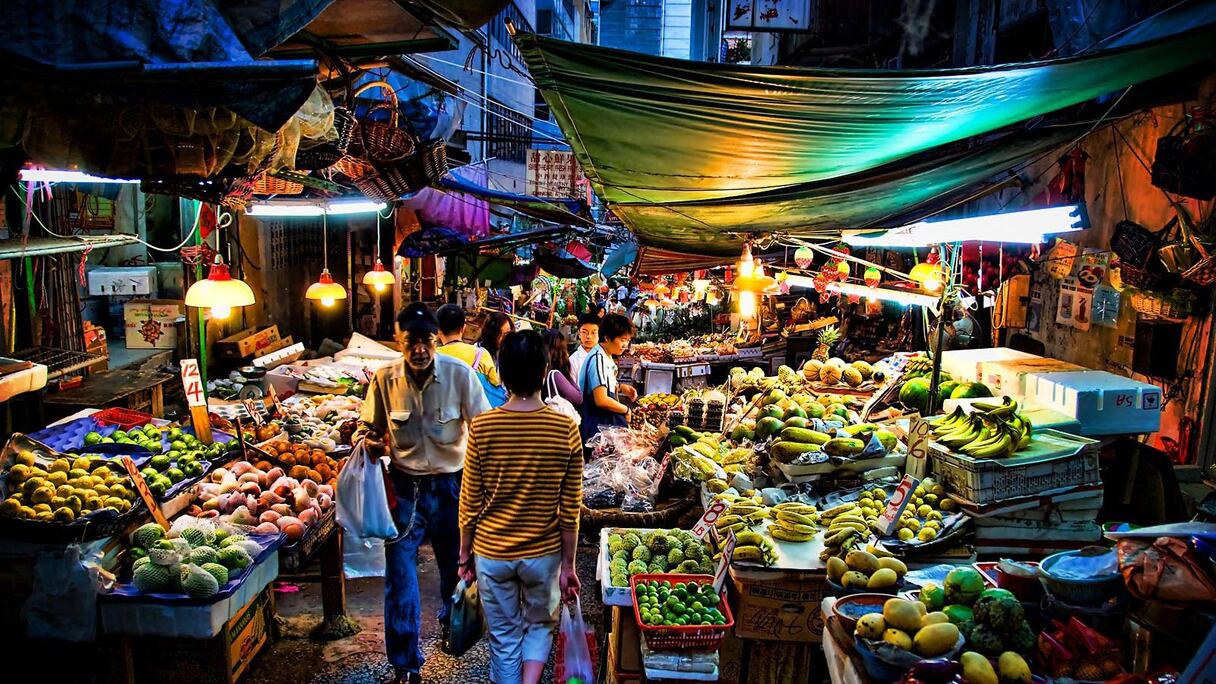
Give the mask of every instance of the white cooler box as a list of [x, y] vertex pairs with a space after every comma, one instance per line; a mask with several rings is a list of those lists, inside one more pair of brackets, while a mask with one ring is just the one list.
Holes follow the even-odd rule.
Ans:
[[980, 364], [982, 376], [981, 382], [988, 386], [996, 396], [1007, 395], [1019, 401], [1032, 399], [1034, 394], [1033, 378], [1044, 373], [1081, 372], [1092, 370], [1085, 367], [1055, 359], [1040, 357], [997, 361], [985, 361]]
[[946, 351], [942, 355], [941, 368], [959, 382], [982, 382], [981, 364], [985, 362], [998, 361], [1041, 358], [1034, 355], [1009, 348], [999, 347], [993, 348]]
[[1159, 430], [1162, 404], [1162, 392], [1159, 387], [1107, 372], [1093, 370], [1082, 372], [1038, 373], [1027, 383], [1033, 385], [1033, 403], [1075, 418], [1080, 424], [1080, 433], [1085, 436], [1150, 433]]

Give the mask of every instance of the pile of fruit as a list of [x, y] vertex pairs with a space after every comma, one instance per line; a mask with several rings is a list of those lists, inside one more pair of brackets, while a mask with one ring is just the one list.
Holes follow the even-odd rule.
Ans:
[[[337, 475], [341, 467], [340, 462], [321, 449], [311, 448], [304, 444], [290, 442], [286, 440], [277, 440], [260, 446], [268, 455], [288, 467], [288, 475], [298, 480], [308, 479], [320, 484], [336, 486]], [[267, 466], [261, 470], [269, 470], [272, 464], [268, 462], [260, 462], [258, 467]]]
[[793, 393], [801, 391], [804, 385], [804, 379], [796, 372], [787, 366], [781, 366], [777, 376], [766, 376], [762, 368], [753, 368], [748, 370], [738, 367], [731, 368], [729, 376], [730, 386], [733, 391], [739, 394], [750, 396], [758, 392], [768, 392], [775, 389], [779, 389], [787, 393]]
[[882, 593], [890, 593], [900, 585], [907, 572], [906, 565], [886, 551], [868, 544], [866, 550], [856, 548], [849, 551], [843, 559], [836, 556], [829, 557], [827, 563], [827, 575], [829, 580], [847, 589], [873, 590]]
[[349, 446], [363, 405], [363, 400], [355, 396], [345, 395], [313, 395], [306, 397], [297, 395], [283, 405], [285, 414], [272, 422], [281, 426], [283, 431], [287, 433], [284, 437], [312, 448], [317, 448], [331, 453], [341, 446]]
[[733, 474], [744, 472], [755, 455], [755, 451], [750, 447], [733, 447], [716, 434], [693, 431], [685, 426], [675, 428], [672, 438], [674, 443], [684, 442], [670, 453], [675, 467], [674, 474], [678, 479], [705, 482], [711, 491], [725, 491], [728, 487], [727, 481]]
[[770, 452], [775, 459], [783, 463], [796, 464], [826, 460], [826, 456], [853, 457], [863, 454], [873, 437], [877, 437], [883, 451], [875, 456], [884, 456], [895, 450], [900, 441], [893, 433], [874, 424], [862, 423], [834, 429], [832, 434], [794, 425], [790, 426], [788, 421], [770, 447]]
[[[926, 543], [934, 540], [942, 533], [946, 515], [956, 509], [956, 503], [946, 496], [945, 489], [931, 478], [926, 478], [917, 485], [910, 500], [902, 513], [896, 527], [896, 534], [899, 541], [907, 543]], [[877, 532], [877, 518], [885, 510], [888, 496], [883, 488], [875, 488], [869, 491], [863, 491], [857, 502], [869, 524]]]
[[972, 403], [973, 413], [967, 414], [960, 405], [952, 414], [930, 421], [936, 441], [951, 449], [975, 458], [1001, 458], [1011, 456], [1018, 451], [1026, 448], [1031, 442], [1033, 426], [1029, 420], [1019, 413], [1019, 403], [1006, 395], [1001, 403], [977, 402]]
[[808, 361], [803, 365], [802, 374], [808, 382], [818, 382], [828, 386], [839, 385], [845, 385], [856, 388], [860, 386], [874, 376], [874, 369], [869, 363], [860, 360], [849, 363], [837, 357], [832, 357], [825, 362], [814, 359]]
[[204, 599], [215, 595], [223, 585], [249, 568], [262, 550], [262, 546], [242, 535], [231, 535], [225, 529], [204, 525], [188, 526], [175, 529], [171, 536], [157, 523], [148, 523], [138, 528], [132, 535], [129, 556], [132, 560], [132, 581], [136, 588], [145, 593], [182, 593], [197, 599]]
[[665, 626], [694, 626], [725, 625], [725, 618], [718, 606], [722, 600], [711, 583], [683, 582], [673, 584], [665, 580], [652, 580], [637, 583], [636, 596], [638, 617], [644, 625]]
[[[930, 377], [932, 362], [926, 357], [917, 357], [908, 363], [920, 362], [910, 374], [906, 369], [899, 393], [899, 401], [910, 409], [922, 411], [926, 410], [925, 406], [931, 387]], [[940, 410], [945, 399], [972, 399], [993, 397], [992, 391], [983, 383], [954, 381], [948, 373], [941, 372], [939, 378], [939, 387], [929, 411], [934, 413]]]
[[937, 658], [953, 652], [960, 641], [960, 629], [948, 621], [945, 614], [938, 612], [928, 613], [923, 603], [893, 597], [885, 602], [881, 613], [868, 613], [857, 620], [854, 635], [869, 642], [884, 642], [898, 649], [910, 652], [924, 658]]
[[833, 557], [843, 557], [870, 538], [870, 522], [863, 514], [863, 510], [856, 501], [835, 506], [822, 512], [819, 518], [819, 525], [828, 527], [824, 533], [824, 548], [820, 555], [820, 560], [827, 561]]
[[41, 459], [30, 449], [17, 449], [13, 463], [4, 476], [6, 497], [0, 504], [0, 514], [9, 517], [67, 524], [103, 511], [123, 513], [131, 509], [137, 495], [135, 488], [121, 465], [109, 462], [97, 455]]
[[956, 568], [948, 574], [942, 586], [930, 582], [922, 587], [919, 598], [927, 610], [945, 614], [950, 622], [958, 627], [972, 649], [988, 655], [994, 656], [1006, 651], [1013, 651], [1025, 654], [1031, 653], [1035, 646], [1036, 636], [1026, 621], [1023, 606], [1012, 593], [1003, 589], [987, 588], [979, 572], [970, 568]]
[[650, 530], [613, 529], [608, 536], [607, 549], [609, 556], [610, 586], [629, 587], [629, 577], [639, 574], [675, 573], [680, 574], [712, 574], [715, 568], [708, 548], [703, 542], [684, 530]]
[[334, 487], [308, 478], [300, 479], [290, 475], [281, 467], [272, 465], [264, 461], [256, 465], [246, 461], [238, 461], [229, 468], [219, 468], [211, 472], [207, 481], [200, 485], [196, 504], [189, 512], [200, 518], [247, 528], [258, 534], [285, 534], [289, 543], [297, 541], [303, 537], [307, 529], [318, 524], [321, 518], [333, 505]]
[[681, 399], [678, 395], [663, 393], [656, 393], [652, 394], [648, 394], [638, 399], [637, 407], [649, 410], [658, 408], [669, 410], [678, 407], [681, 403]]

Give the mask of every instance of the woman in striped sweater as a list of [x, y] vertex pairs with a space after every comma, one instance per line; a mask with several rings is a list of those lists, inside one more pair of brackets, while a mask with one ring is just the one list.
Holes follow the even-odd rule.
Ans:
[[459, 510], [461, 533], [460, 574], [466, 581], [477, 580], [486, 619], [492, 654], [490, 679], [497, 684], [538, 683], [548, 657], [561, 594], [569, 600], [578, 594], [579, 582], [574, 568], [582, 478], [582, 446], [579, 431], [571, 419], [547, 407], [540, 397], [547, 369], [547, 350], [539, 332], [525, 331], [507, 334], [499, 353], [499, 374], [510, 395], [508, 402], [475, 418], [470, 428]]

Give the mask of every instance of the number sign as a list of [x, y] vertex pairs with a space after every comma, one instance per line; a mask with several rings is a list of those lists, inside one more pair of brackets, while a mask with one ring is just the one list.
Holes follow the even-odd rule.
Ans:
[[181, 364], [181, 376], [187, 402], [190, 407], [206, 406], [206, 396], [205, 389], [202, 384], [202, 379], [197, 359], [182, 359]]

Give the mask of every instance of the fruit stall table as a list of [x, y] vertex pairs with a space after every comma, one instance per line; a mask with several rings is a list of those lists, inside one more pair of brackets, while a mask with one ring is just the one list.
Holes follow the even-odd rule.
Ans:
[[164, 414], [163, 395], [163, 384], [175, 379], [174, 375], [127, 370], [116, 370], [92, 375], [78, 387], [54, 394], [48, 394], [42, 401], [53, 415], [60, 415], [86, 408], [105, 408], [115, 406], [149, 413], [158, 419]]

